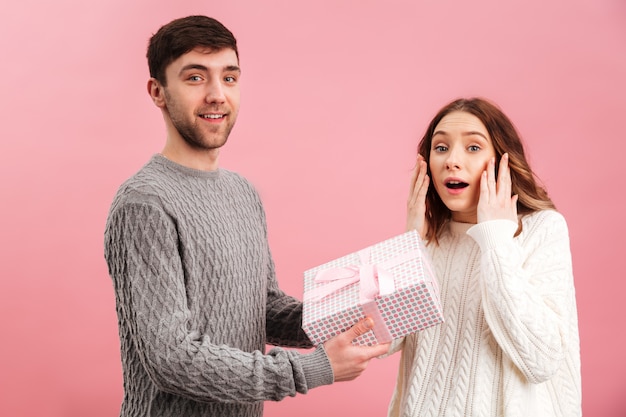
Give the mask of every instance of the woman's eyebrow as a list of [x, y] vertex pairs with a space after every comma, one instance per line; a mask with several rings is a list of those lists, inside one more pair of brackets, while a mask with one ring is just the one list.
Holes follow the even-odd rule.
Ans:
[[[462, 132], [462, 136], [467, 137], [476, 135], [482, 137], [485, 141], [489, 141], [488, 137], [483, 133], [479, 131], [465, 131], [467, 132]], [[441, 136], [448, 137], [449, 133], [444, 130], [437, 130], [432, 134], [431, 139], [438, 135], [443, 135]]]
[[463, 136], [471, 136], [476, 135], [480, 136], [486, 140], [488, 140], [487, 136], [481, 132], [477, 131], [469, 131], [467, 132], [463, 132]]

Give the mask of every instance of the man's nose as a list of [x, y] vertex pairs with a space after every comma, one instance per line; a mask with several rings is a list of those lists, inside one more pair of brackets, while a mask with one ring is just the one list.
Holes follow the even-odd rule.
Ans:
[[213, 80], [208, 83], [206, 94], [205, 101], [209, 103], [220, 103], [225, 101], [224, 87], [220, 80]]

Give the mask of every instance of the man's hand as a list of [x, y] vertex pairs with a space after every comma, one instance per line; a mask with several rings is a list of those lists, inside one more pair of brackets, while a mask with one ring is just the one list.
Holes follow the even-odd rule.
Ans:
[[359, 346], [351, 344], [353, 340], [371, 330], [374, 324], [372, 318], [365, 318], [343, 333], [336, 336], [324, 343], [324, 347], [331, 364], [333, 370], [335, 382], [342, 381], [349, 381], [358, 377], [366, 368], [370, 360], [375, 357], [382, 355], [388, 352], [390, 345], [389, 343], [372, 346]]

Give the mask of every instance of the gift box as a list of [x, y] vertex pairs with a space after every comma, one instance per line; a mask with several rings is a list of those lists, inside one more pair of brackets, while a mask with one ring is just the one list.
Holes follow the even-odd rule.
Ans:
[[375, 325], [373, 330], [355, 339], [354, 343], [360, 345], [371, 345], [385, 343], [443, 322], [443, 314], [436, 277], [418, 231], [409, 231], [366, 248], [305, 271], [304, 276], [303, 329], [315, 345], [319, 344], [351, 327], [362, 318], [369, 316], [374, 320]]

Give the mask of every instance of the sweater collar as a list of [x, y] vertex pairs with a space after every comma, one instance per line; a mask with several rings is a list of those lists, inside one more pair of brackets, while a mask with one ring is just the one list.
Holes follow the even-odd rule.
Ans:
[[161, 154], [155, 154], [152, 158], [153, 162], [163, 167], [183, 175], [188, 176], [199, 178], [213, 179], [217, 179], [220, 177], [221, 169], [219, 168], [213, 171], [207, 171], [199, 170], [187, 167], [179, 164], [168, 159]]
[[449, 230], [452, 234], [457, 235], [464, 235], [472, 226], [476, 225], [472, 223], [463, 223], [450, 220], [449, 225]]

